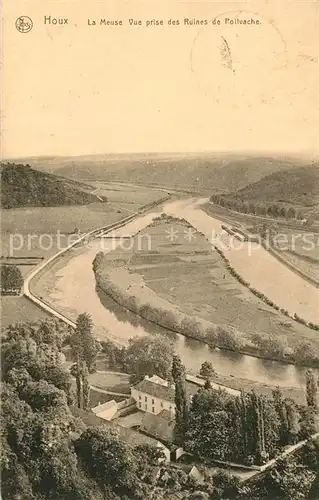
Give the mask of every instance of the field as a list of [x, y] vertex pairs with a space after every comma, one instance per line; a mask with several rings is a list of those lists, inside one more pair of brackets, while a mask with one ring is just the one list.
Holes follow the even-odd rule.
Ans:
[[89, 383], [93, 386], [106, 391], [117, 392], [119, 393], [130, 394], [130, 384], [129, 380], [130, 376], [124, 373], [107, 372], [103, 371], [98, 371], [89, 375]]
[[76, 232], [84, 233], [98, 227], [116, 222], [147, 204], [158, 200], [164, 196], [163, 192], [150, 190], [146, 188], [126, 186], [118, 186], [113, 188], [109, 185], [98, 186], [96, 194], [106, 195], [110, 201], [106, 203], [98, 202], [80, 206], [56, 207], [33, 207], [2, 210], [2, 244], [1, 255], [18, 257], [27, 256], [48, 258], [59, 249], [65, 247], [77, 238]]
[[[18, 265], [24, 277], [26, 276], [34, 266], [53, 255], [59, 250], [67, 246], [79, 237], [75, 230], [82, 234], [95, 228], [113, 223], [125, 217], [145, 205], [160, 199], [166, 194], [162, 192], [139, 187], [123, 186], [113, 186], [106, 184], [95, 186], [99, 195], [106, 195], [110, 200], [106, 203], [95, 202], [87, 205], [55, 207], [32, 207], [12, 209], [3, 209], [1, 213], [2, 231], [1, 254], [3, 263]], [[23, 297], [6, 297], [1, 299], [2, 307], [2, 324], [6, 326], [14, 321], [23, 321], [34, 320], [47, 316], [42, 310]]]
[[[226, 269], [222, 259], [201, 234], [192, 230], [188, 225], [178, 221], [166, 220], [166, 222], [158, 222], [147, 228], [135, 237], [135, 246], [132, 251], [115, 250], [105, 256], [111, 279], [125, 290], [141, 299], [142, 303], [147, 302], [157, 307], [163, 307], [201, 318], [204, 324], [208, 322], [220, 325], [231, 325], [240, 332], [246, 341], [255, 333], [286, 335], [292, 347], [301, 337], [312, 339], [319, 346], [319, 341], [317, 333], [293, 321], [263, 302], [237, 281]], [[174, 241], [169, 240], [174, 233]]]
[[6, 296], [0, 298], [1, 310], [1, 326], [6, 327], [11, 324], [17, 322], [22, 322], [35, 321], [50, 318], [51, 316], [31, 302], [31, 301], [24, 297], [14, 297]]

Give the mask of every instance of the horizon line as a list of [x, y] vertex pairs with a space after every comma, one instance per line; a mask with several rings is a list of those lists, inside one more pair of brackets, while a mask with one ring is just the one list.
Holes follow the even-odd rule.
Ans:
[[296, 151], [289, 151], [275, 150], [271, 151], [261, 150], [239, 150], [235, 151], [219, 150], [216, 151], [212, 150], [203, 150], [199, 151], [172, 151], [158, 152], [154, 151], [146, 152], [141, 151], [139, 152], [115, 152], [93, 153], [89, 153], [71, 154], [67, 155], [63, 154], [48, 154], [13, 156], [8, 156], [0, 159], [1, 162], [10, 160], [31, 159], [47, 159], [70, 158], [93, 157], [103, 156], [107, 157], [122, 156], [130, 156], [134, 157], [139, 155], [148, 156], [156, 155], [161, 156], [178, 155], [188, 157], [186, 156], [217, 155], [224, 155], [235, 156], [239, 155], [248, 156], [264, 156], [262, 157], [272, 156], [298, 158], [307, 158], [305, 157], [319, 158], [319, 152], [312, 152], [308, 150]]

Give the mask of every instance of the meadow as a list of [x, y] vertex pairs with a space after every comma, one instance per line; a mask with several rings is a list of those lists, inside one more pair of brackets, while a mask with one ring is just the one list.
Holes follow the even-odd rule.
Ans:
[[[79, 237], [77, 233], [84, 233], [96, 228], [114, 223], [141, 208], [147, 204], [161, 199], [165, 193], [140, 187], [122, 186], [113, 186], [109, 184], [96, 186], [98, 196], [107, 196], [109, 202], [103, 203], [98, 201], [87, 205], [77, 205], [57, 207], [30, 207], [1, 210], [2, 233], [1, 244], [1, 261], [8, 264], [17, 264], [24, 278], [34, 266], [53, 255], [59, 250], [65, 247]], [[47, 314], [24, 297], [8, 297], [1, 297], [2, 319], [2, 325], [6, 326], [17, 321], [30, 321], [47, 317]]]
[[19, 322], [30, 322], [34, 321], [47, 319], [51, 317], [51, 316], [28, 299], [23, 296], [19, 297], [7, 296], [0, 297], [1, 315], [1, 327], [4, 328], [14, 323]]
[[[319, 346], [317, 333], [287, 317], [255, 296], [229, 273], [221, 257], [201, 234], [197, 232], [189, 233], [189, 225], [177, 220], [163, 220], [154, 223], [135, 236], [135, 246], [130, 252], [119, 248], [105, 256], [105, 262], [107, 266], [110, 279], [123, 289], [134, 295], [144, 303], [152, 301], [153, 307], [163, 307], [202, 319], [205, 324], [230, 325], [240, 332], [244, 341], [249, 342], [254, 333], [274, 334], [287, 337], [290, 346], [293, 347], [302, 337], [311, 340]], [[174, 241], [169, 240], [174, 233]], [[189, 242], [189, 234], [193, 236]], [[146, 234], [149, 239], [143, 239]]]
[[[113, 186], [109, 185], [98, 186], [95, 194], [108, 197], [108, 203], [97, 202], [86, 205], [77, 205], [58, 207], [32, 207], [2, 210], [2, 242], [1, 255], [42, 257], [48, 258], [57, 251], [58, 241], [57, 233], [61, 234], [62, 245], [67, 246], [68, 241], [72, 242], [71, 237], [76, 237], [76, 232], [84, 233], [96, 228], [113, 223], [136, 211], [146, 204], [159, 200], [164, 196], [163, 192], [150, 190], [146, 188], [126, 186]], [[10, 234], [12, 240], [14, 245], [10, 245]], [[53, 244], [48, 248], [49, 244], [53, 239]]]

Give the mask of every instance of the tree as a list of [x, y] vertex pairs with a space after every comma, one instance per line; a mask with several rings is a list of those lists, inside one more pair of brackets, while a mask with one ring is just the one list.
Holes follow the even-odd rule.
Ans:
[[139, 381], [146, 375], [151, 376], [155, 374], [164, 379], [170, 379], [171, 375], [171, 368], [174, 350], [173, 349], [173, 343], [167, 338], [161, 335], [156, 335], [151, 337], [152, 336], [137, 337], [129, 340], [129, 344], [124, 354], [124, 363], [125, 371], [132, 375], [132, 381]]
[[293, 207], [289, 207], [289, 209], [287, 211], [287, 218], [290, 219], [295, 219], [296, 217], [296, 211]]
[[98, 252], [95, 257], [92, 264], [93, 270], [94, 272], [98, 271], [103, 261], [104, 257], [104, 253], [102, 252]]
[[297, 461], [293, 458], [289, 458], [278, 461], [275, 469], [270, 469], [265, 482], [268, 494], [273, 495], [269, 498], [276, 498], [300, 500], [305, 498], [305, 493], [309, 491], [313, 478], [313, 473], [305, 468], [301, 469]]
[[[188, 426], [185, 442], [185, 449], [196, 456], [201, 460], [208, 461], [215, 459], [225, 460], [230, 458], [230, 440], [229, 442], [231, 424], [225, 406], [227, 401], [229, 401], [229, 396], [224, 392], [215, 390], [211, 388], [202, 388], [193, 398], [189, 409]], [[237, 448], [237, 443], [234, 443], [234, 448]]]
[[194, 318], [189, 317], [185, 316], [181, 322], [180, 326], [180, 330], [183, 334], [191, 336], [197, 338], [201, 338], [204, 336], [204, 332], [202, 327], [199, 321]]
[[174, 431], [175, 437], [175, 441], [179, 444], [183, 445], [184, 443], [187, 430], [188, 426], [188, 404], [186, 388], [185, 375], [185, 368], [182, 364], [180, 359], [177, 355], [173, 357], [172, 372], [172, 376], [175, 386], [175, 426]]
[[256, 207], [254, 203], [250, 202], [249, 205], [249, 213], [254, 214], [256, 214]]
[[90, 386], [88, 380], [88, 369], [86, 364], [84, 360], [82, 367], [82, 374], [81, 372], [82, 378], [82, 385], [83, 397], [82, 399], [83, 403], [83, 407], [85, 410], [89, 409], [90, 395]]
[[299, 421], [300, 417], [295, 402], [291, 399], [285, 398], [285, 405], [287, 417], [288, 427], [288, 444], [293, 444], [297, 443], [300, 430], [300, 425]]
[[256, 345], [263, 355], [271, 357], [280, 358], [284, 358], [287, 347], [287, 341], [285, 337], [280, 337], [273, 335], [257, 334], [252, 335], [252, 342]]
[[86, 313], [83, 313], [78, 316], [76, 323], [76, 328], [74, 333], [71, 337], [70, 342], [71, 344], [72, 354], [75, 360], [85, 361], [88, 369], [91, 374], [95, 369], [95, 365], [98, 352], [100, 347], [99, 344], [94, 337], [92, 330], [92, 321], [90, 315]]
[[223, 327], [218, 326], [216, 332], [216, 344], [220, 347], [226, 349], [235, 350], [235, 351], [239, 349], [240, 348], [242, 343], [240, 338], [235, 330], [231, 329], [231, 327], [227, 328], [227, 329]]
[[[291, 456], [284, 459], [280, 459], [274, 467], [268, 469], [261, 479], [252, 485], [248, 485], [244, 494], [238, 498], [249, 500], [271, 500], [275, 499], [282, 500], [306, 500], [314, 478], [315, 474], [304, 466], [297, 458]], [[310, 500], [319, 498], [315, 496]]]
[[316, 356], [315, 353], [314, 349], [312, 345], [309, 341], [305, 340], [306, 341], [299, 341], [299, 342], [294, 349], [293, 353], [293, 357], [297, 363], [304, 364], [306, 364], [314, 360]]
[[78, 362], [74, 363], [71, 367], [70, 371], [71, 375], [75, 378], [76, 382], [76, 393], [77, 405], [79, 409], [83, 408], [83, 394], [82, 381], [81, 366], [81, 362], [79, 359]]
[[317, 409], [318, 405], [317, 395], [318, 389], [318, 384], [312, 371], [313, 370], [307, 370], [306, 375], [306, 395], [307, 405], [312, 408]]
[[17, 266], [13, 265], [1, 265], [1, 290], [2, 294], [20, 294], [23, 284], [23, 278], [20, 270]]
[[202, 363], [200, 370], [200, 375], [206, 379], [206, 380], [210, 380], [215, 374], [216, 376], [216, 372], [211, 362], [210, 361], [206, 361]]
[[273, 398], [276, 411], [280, 422], [279, 433], [280, 444], [283, 446], [288, 444], [289, 440], [289, 432], [287, 410], [282, 393], [278, 386], [273, 392]]
[[133, 499], [141, 498], [141, 482], [138, 474], [139, 464], [132, 448], [119, 438], [117, 433], [106, 428], [100, 427], [95, 428], [90, 428], [83, 432], [74, 445], [77, 454], [91, 474], [98, 482], [103, 487], [110, 487], [122, 497]]
[[300, 428], [299, 437], [301, 439], [308, 439], [312, 436], [317, 432], [318, 432], [317, 417], [315, 409], [311, 406], [301, 408]]
[[109, 339], [101, 341], [101, 345], [102, 351], [106, 356], [108, 360], [106, 360], [108, 367], [112, 369], [117, 368], [119, 371], [124, 369], [124, 359], [126, 351], [126, 347], [120, 347]]

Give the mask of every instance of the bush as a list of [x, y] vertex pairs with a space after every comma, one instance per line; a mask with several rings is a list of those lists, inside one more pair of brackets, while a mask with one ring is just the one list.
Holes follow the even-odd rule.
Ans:
[[314, 349], [312, 345], [309, 341], [300, 341], [296, 347], [294, 349], [292, 356], [295, 362], [299, 364], [305, 364], [313, 362], [317, 357]]
[[202, 339], [205, 337], [205, 333], [201, 324], [194, 318], [192, 318], [185, 316], [182, 321], [179, 327], [179, 331], [184, 334], [190, 336], [192, 336], [196, 338]]
[[280, 358], [284, 358], [287, 348], [287, 342], [286, 338], [280, 338], [273, 335], [257, 334], [252, 336], [252, 341], [260, 351], [264, 355], [271, 357]]
[[217, 346], [217, 331], [216, 327], [208, 327], [206, 331], [206, 341], [211, 345], [215, 347]]
[[216, 342], [218, 347], [219, 347], [236, 351], [242, 347], [242, 342], [240, 338], [236, 332], [234, 330], [228, 329], [227, 330], [223, 327], [218, 326], [216, 332]]

